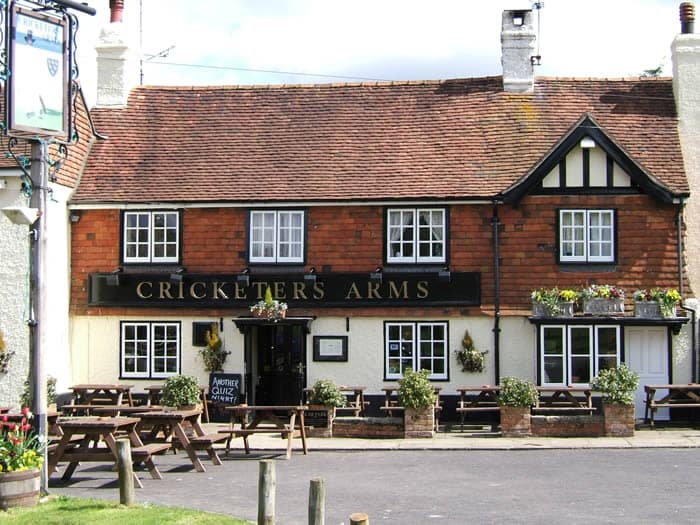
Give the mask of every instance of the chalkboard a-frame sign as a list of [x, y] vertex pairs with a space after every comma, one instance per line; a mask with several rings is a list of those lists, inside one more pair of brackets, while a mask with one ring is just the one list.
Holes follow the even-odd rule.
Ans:
[[211, 373], [210, 378], [208, 401], [214, 403], [218, 403], [228, 405], [236, 405], [239, 403], [242, 374], [216, 373]]

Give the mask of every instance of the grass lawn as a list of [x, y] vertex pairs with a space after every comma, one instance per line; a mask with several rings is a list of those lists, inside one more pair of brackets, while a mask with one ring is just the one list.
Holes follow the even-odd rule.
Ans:
[[40, 503], [36, 507], [22, 508], [13, 508], [7, 511], [0, 511], [0, 523], [11, 523], [15, 525], [84, 525], [89, 524], [112, 525], [160, 525], [164, 523], [171, 525], [185, 524], [204, 525], [248, 525], [252, 523], [221, 514], [201, 512], [182, 508], [157, 506], [144, 503], [138, 503], [129, 507], [123, 506], [118, 503], [99, 500], [71, 498], [59, 496]]

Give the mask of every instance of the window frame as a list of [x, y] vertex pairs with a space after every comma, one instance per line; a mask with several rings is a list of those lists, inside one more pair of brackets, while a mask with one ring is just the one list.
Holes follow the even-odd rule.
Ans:
[[[257, 209], [249, 211], [248, 220], [248, 261], [252, 264], [305, 264], [307, 241], [307, 223], [306, 210], [300, 209]], [[299, 246], [299, 256], [285, 255], [279, 255], [283, 244], [291, 247], [289, 252], [293, 251], [293, 246]], [[282, 232], [288, 231], [292, 237], [295, 230], [299, 232], [299, 239], [283, 240]], [[264, 255], [266, 243], [272, 245], [273, 254], [268, 256]], [[265, 216], [273, 216], [274, 224], [270, 226], [265, 225]], [[254, 224], [256, 216], [263, 216], [262, 223], [259, 227]], [[282, 217], [290, 217], [291, 221], [289, 227], [283, 224]], [[256, 245], [263, 245], [261, 255], [254, 255], [256, 251]], [[296, 216], [300, 217], [300, 224], [297, 226], [291, 223]], [[265, 239], [265, 230], [271, 230], [272, 239]], [[262, 236], [258, 241], [256, 233], [257, 230], [262, 230]]]
[[[446, 264], [448, 259], [449, 233], [449, 216], [447, 207], [396, 207], [387, 209], [385, 215], [385, 259], [387, 264]], [[421, 229], [430, 231], [436, 226], [431, 222], [426, 225], [421, 225], [419, 220], [421, 213], [428, 213], [432, 216], [434, 212], [439, 212], [442, 220], [442, 239], [436, 242], [431, 238], [421, 241], [420, 234]], [[433, 256], [431, 250], [431, 255], [421, 256], [420, 251], [422, 245], [431, 246], [435, 244], [442, 245], [442, 256]], [[403, 255], [392, 256], [392, 244], [411, 245], [413, 254], [409, 256]], [[405, 228], [402, 218], [406, 214], [411, 214], [412, 218], [411, 231], [412, 239], [404, 240], [403, 235]], [[392, 224], [392, 217], [392, 216], [399, 213], [401, 218], [399, 224]], [[392, 230], [399, 230], [400, 238], [392, 240]]]
[[[177, 321], [120, 321], [120, 377], [138, 379], [161, 379], [180, 374], [181, 369], [182, 351], [182, 333], [181, 322]], [[157, 355], [156, 346], [163, 341], [167, 344], [175, 344], [175, 356], [166, 355], [162, 356]], [[126, 362], [130, 357], [145, 362], [145, 370], [128, 370]], [[155, 363], [158, 359], [168, 362], [174, 362], [173, 370], [157, 373]], [[146, 355], [140, 356], [135, 352], [127, 352], [126, 345], [130, 343], [135, 345], [146, 344]], [[167, 336], [163, 339], [156, 339], [156, 333], [159, 329], [163, 329], [167, 332], [175, 328], [175, 339]], [[134, 327], [146, 328], [145, 337], [141, 337], [137, 332], [134, 337], [127, 337], [127, 330]]]
[[[616, 366], [621, 363], [622, 355], [622, 331], [620, 325], [590, 323], [592, 324], [543, 324], [538, 327], [538, 363], [539, 383], [543, 386], [564, 386], [568, 385], [581, 386], [590, 386], [590, 380], [586, 382], [573, 380], [574, 359], [580, 359], [588, 355], [589, 365], [589, 379], [596, 377], [602, 368], [602, 358], [609, 359], [614, 358]], [[546, 364], [552, 361], [545, 358], [552, 356], [561, 356], [562, 372], [562, 382], [547, 381]], [[573, 343], [574, 339], [573, 332], [580, 330], [587, 330], [589, 347], [587, 353], [579, 352], [574, 354]], [[548, 331], [558, 331], [561, 335], [562, 351], [556, 353], [552, 352], [546, 353], [547, 347], [545, 336]], [[616, 347], [614, 352], [602, 351], [600, 345], [603, 339], [601, 335], [604, 330], [613, 330]]]
[[[404, 362], [410, 361], [412, 370], [416, 371], [422, 368], [420, 364], [423, 359], [429, 359], [432, 363], [441, 361], [443, 365], [443, 372], [434, 373], [435, 365], [431, 364], [429, 379], [433, 381], [449, 381], [449, 325], [448, 321], [384, 321], [384, 380], [398, 380], [403, 378], [403, 372], [390, 372], [392, 361], [398, 359], [403, 362], [398, 366], [402, 366]], [[440, 340], [433, 338], [428, 341], [421, 337], [421, 328], [431, 327], [431, 333], [437, 327], [442, 328], [444, 337]], [[391, 344], [402, 344], [409, 341], [411, 345], [410, 355], [403, 356], [403, 348], [399, 348], [399, 357], [391, 357]], [[411, 338], [391, 338], [390, 331], [394, 328], [398, 328], [402, 336], [405, 328], [412, 328]], [[432, 341], [430, 357], [421, 357], [421, 345]], [[435, 358], [435, 344], [438, 340], [442, 342], [444, 356]]]
[[[558, 237], [558, 263], [596, 264], [607, 264], [616, 262], [617, 244], [617, 223], [616, 210], [612, 209], [567, 208], [557, 210], [558, 225], [557, 229]], [[564, 244], [582, 244], [584, 253], [581, 255], [565, 255]], [[582, 213], [584, 221], [581, 226], [565, 224], [564, 216]], [[610, 255], [591, 255], [591, 248], [595, 245], [610, 245]], [[595, 225], [591, 223], [594, 216], [600, 217], [604, 215], [609, 216], [610, 226]], [[568, 239], [564, 229], [577, 230], [583, 230], [583, 239]], [[609, 240], [597, 239], [592, 239], [592, 232], [597, 231], [609, 231], [610, 236]]]
[[[181, 259], [183, 234], [182, 229], [182, 210], [124, 210], [122, 214], [121, 251], [121, 259], [123, 264], [179, 264]], [[154, 219], [158, 215], [175, 217], [176, 224], [172, 227], [164, 226], [163, 229], [175, 229], [175, 241], [164, 240], [160, 241], [154, 241], [155, 231], [158, 227]], [[153, 256], [157, 246], [166, 246], [175, 244], [175, 256]], [[127, 251], [130, 246], [137, 245], [137, 251], [140, 244], [147, 244], [148, 255], [142, 256], [128, 256]], [[144, 241], [137, 240], [133, 241], [128, 239], [130, 231], [147, 229], [148, 240]], [[142, 226], [138, 224], [140, 216], [148, 217], [148, 226]], [[130, 216], [136, 216], [137, 224], [132, 227], [128, 225]]]

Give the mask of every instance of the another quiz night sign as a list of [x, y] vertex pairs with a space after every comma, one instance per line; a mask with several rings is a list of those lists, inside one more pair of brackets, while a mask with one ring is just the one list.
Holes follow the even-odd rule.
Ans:
[[185, 275], [182, 282], [171, 282], [168, 274], [119, 273], [119, 284], [115, 284], [112, 274], [101, 273], [89, 275], [89, 304], [95, 306], [178, 307], [246, 308], [264, 297], [266, 289], [269, 285], [275, 299], [287, 302], [291, 307], [406, 306], [475, 306], [480, 304], [480, 274], [476, 272], [452, 272], [449, 281], [440, 279], [437, 272], [423, 273], [385, 273], [381, 282], [372, 281], [367, 273], [359, 274], [317, 274], [317, 280], [314, 284], [305, 282], [302, 276], [251, 276], [250, 286], [243, 286], [237, 282], [236, 275]]

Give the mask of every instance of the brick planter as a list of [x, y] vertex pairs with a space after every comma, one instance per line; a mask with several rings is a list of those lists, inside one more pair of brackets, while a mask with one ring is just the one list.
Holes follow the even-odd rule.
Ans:
[[634, 405], [611, 404], [603, 403], [603, 409], [605, 424], [605, 435], [613, 437], [629, 437], [634, 435], [635, 411]]
[[523, 407], [501, 406], [500, 411], [501, 429], [503, 437], [523, 437], [531, 435], [531, 414], [530, 407]]
[[427, 408], [419, 410], [404, 408], [404, 436], [407, 438], [430, 438], [434, 437], [434, 427], [435, 423], [434, 414], [434, 407], [431, 406]]

